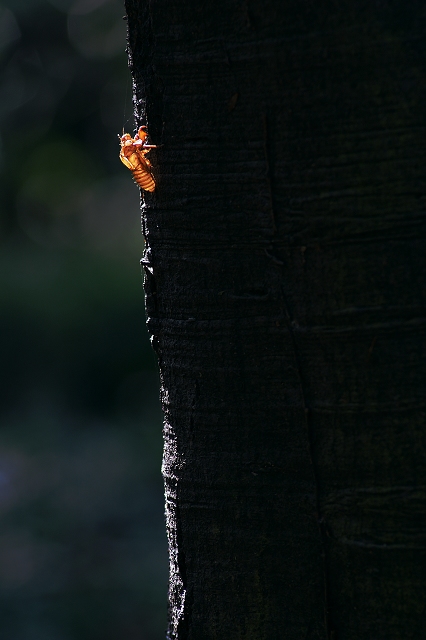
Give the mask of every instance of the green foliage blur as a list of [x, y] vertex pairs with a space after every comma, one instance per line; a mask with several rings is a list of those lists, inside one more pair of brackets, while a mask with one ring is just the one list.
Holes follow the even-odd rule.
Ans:
[[127, 65], [125, 12], [120, 0], [4, 0], [0, 6], [0, 205], [0, 337], [1, 359], [0, 411], [0, 639], [8, 640], [156, 640], [165, 636], [167, 564], [161, 474], [161, 425], [156, 364], [146, 333], [140, 260], [143, 249], [140, 221], [139, 191], [118, 158], [118, 135], [124, 126], [132, 132], [131, 80]]

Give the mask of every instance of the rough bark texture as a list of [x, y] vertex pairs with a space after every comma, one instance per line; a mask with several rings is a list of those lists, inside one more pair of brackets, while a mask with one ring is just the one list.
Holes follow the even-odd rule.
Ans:
[[395, 0], [151, 0], [127, 0], [130, 60], [135, 82], [138, 124], [147, 122], [153, 143], [163, 145], [153, 158], [159, 185], [155, 196], [147, 196], [142, 216], [147, 249], [144, 261], [148, 324], [160, 364], [165, 422], [164, 476], [171, 565], [169, 638], [175, 640], [417, 640], [426, 637], [426, 482], [425, 387], [426, 213], [425, 209], [426, 15], [423, 2]]

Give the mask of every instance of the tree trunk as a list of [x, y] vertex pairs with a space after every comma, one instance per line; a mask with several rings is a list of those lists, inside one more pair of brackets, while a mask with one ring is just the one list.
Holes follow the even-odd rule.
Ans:
[[170, 550], [170, 640], [402, 640], [426, 638], [426, 535], [425, 336], [426, 264], [425, 237], [426, 13], [421, 2], [335, 0], [209, 0], [126, 0], [129, 24], [129, 56], [135, 83], [137, 123], [148, 124], [152, 142], [163, 146], [151, 154], [159, 186], [153, 196], [146, 194], [142, 217], [147, 249], [143, 260], [149, 330], [160, 364], [164, 413], [166, 513]]

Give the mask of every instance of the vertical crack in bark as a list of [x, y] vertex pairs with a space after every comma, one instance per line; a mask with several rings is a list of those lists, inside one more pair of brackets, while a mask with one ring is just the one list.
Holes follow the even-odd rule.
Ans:
[[303, 372], [303, 368], [300, 359], [296, 338], [294, 332], [294, 320], [291, 316], [290, 310], [283, 287], [281, 291], [283, 302], [287, 326], [291, 339], [296, 367], [305, 414], [305, 423], [307, 432], [309, 451], [315, 488], [315, 495], [318, 525], [319, 534], [322, 548], [324, 584], [324, 603], [325, 607], [324, 616], [325, 627], [328, 640], [333, 640], [335, 633], [331, 630], [329, 604], [329, 585], [327, 561], [326, 546], [326, 532], [325, 523], [321, 513], [319, 491], [319, 485], [318, 472], [316, 466], [314, 454], [313, 438], [312, 414], [308, 404], [305, 390], [307, 385]]
[[[307, 434], [310, 458], [315, 488], [315, 498], [319, 533], [323, 554], [324, 598], [325, 607], [324, 616], [325, 628], [328, 640], [333, 640], [335, 633], [330, 629], [328, 573], [327, 568], [326, 545], [325, 541], [326, 533], [320, 507], [318, 474], [315, 462], [313, 448], [313, 432], [311, 414], [307, 401], [305, 388], [306, 384], [298, 351], [296, 339], [293, 328], [294, 319], [291, 317], [290, 310], [282, 285], [281, 292], [286, 322], [291, 339], [299, 383], [305, 414], [305, 422]], [[264, 138], [264, 150], [271, 207], [271, 216], [274, 237], [278, 231], [276, 221], [274, 191], [275, 173], [274, 169], [275, 165], [272, 147], [272, 138], [270, 130], [270, 126], [267, 115], [263, 113], [262, 115]], [[281, 269], [284, 262], [265, 249], [265, 253], [270, 260]]]

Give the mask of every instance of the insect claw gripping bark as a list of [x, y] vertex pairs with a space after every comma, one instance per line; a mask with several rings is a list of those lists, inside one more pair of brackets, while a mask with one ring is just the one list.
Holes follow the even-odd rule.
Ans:
[[152, 167], [146, 155], [152, 148], [156, 148], [156, 145], [149, 145], [146, 143], [148, 136], [147, 127], [141, 126], [133, 139], [130, 134], [123, 132], [123, 136], [119, 136], [121, 148], [119, 157], [122, 162], [132, 173], [135, 181], [139, 187], [149, 192], [153, 192], [156, 186], [152, 171]]

